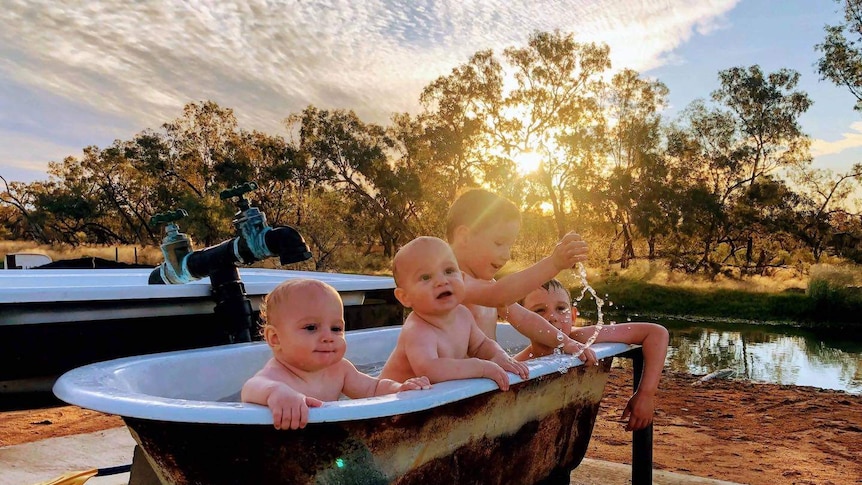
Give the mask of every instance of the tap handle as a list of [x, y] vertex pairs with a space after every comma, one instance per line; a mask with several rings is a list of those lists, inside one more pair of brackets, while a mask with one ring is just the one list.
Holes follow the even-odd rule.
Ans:
[[170, 212], [159, 213], [151, 217], [150, 221], [150, 225], [154, 226], [160, 224], [165, 223], [169, 223], [177, 221], [189, 215], [186, 210], [182, 209], [178, 209]]
[[220, 199], [224, 200], [229, 198], [238, 197], [242, 198], [243, 195], [247, 193], [257, 189], [258, 185], [254, 182], [246, 182], [244, 183], [233, 187], [229, 189], [224, 190], [220, 192]]

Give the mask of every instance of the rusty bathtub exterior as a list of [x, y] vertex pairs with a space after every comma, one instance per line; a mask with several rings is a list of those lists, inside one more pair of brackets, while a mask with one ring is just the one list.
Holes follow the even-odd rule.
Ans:
[[[252, 419], [226, 419], [204, 416], [199, 419], [162, 419], [158, 411], [147, 417], [138, 412], [120, 413], [163, 484], [385, 484], [473, 484], [568, 483], [569, 472], [580, 463], [585, 454], [609, 372], [611, 356], [631, 348], [620, 343], [596, 346], [598, 357], [604, 357], [599, 366], [567, 366], [578, 361], [549, 357], [530, 362], [531, 379], [523, 381], [510, 374], [513, 384], [508, 392], [500, 392], [490, 379], [472, 379], [439, 383], [428, 391], [414, 391], [364, 400], [341, 401], [312, 409], [309, 425], [304, 430], [282, 431], [273, 429], [267, 408], [227, 401], [238, 411], [262, 411]], [[367, 341], [386, 347], [385, 329], [367, 331]], [[191, 411], [203, 405], [191, 399], [183, 407]], [[354, 350], [361, 345], [349, 341], [348, 348]], [[165, 403], [156, 401], [155, 409]]]

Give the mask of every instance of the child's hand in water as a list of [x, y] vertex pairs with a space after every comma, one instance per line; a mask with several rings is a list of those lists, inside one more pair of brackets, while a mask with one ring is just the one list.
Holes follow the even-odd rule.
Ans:
[[400, 385], [399, 391], [430, 389], [431, 385], [430, 380], [425, 376], [420, 376], [418, 377], [414, 377], [407, 380]]
[[551, 257], [556, 267], [561, 270], [572, 268], [579, 262], [583, 262], [587, 260], [588, 246], [581, 236], [573, 232], [569, 232], [559, 241], [554, 250]]
[[635, 431], [645, 428], [652, 422], [655, 408], [655, 397], [649, 394], [637, 392], [629, 399], [621, 418], [628, 421], [625, 429], [628, 431]]
[[529, 378], [529, 369], [527, 365], [522, 362], [517, 361], [513, 358], [504, 352], [499, 352], [491, 361], [497, 364], [506, 371], [511, 372], [526, 380]]
[[507, 391], [509, 388], [509, 380], [507, 372], [498, 364], [489, 360], [482, 360], [482, 373], [481, 377], [485, 378], [489, 378], [495, 381], [502, 391]]
[[273, 389], [267, 399], [267, 406], [271, 410], [273, 417], [273, 423], [276, 429], [295, 429], [304, 428], [308, 421], [309, 407], [320, 407], [324, 402], [297, 392], [286, 385], [280, 385]]

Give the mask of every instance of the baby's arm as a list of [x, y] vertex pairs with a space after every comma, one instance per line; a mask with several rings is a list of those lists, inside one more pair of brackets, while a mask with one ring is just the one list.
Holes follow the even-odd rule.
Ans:
[[390, 394], [402, 391], [422, 389], [429, 389], [431, 386], [428, 378], [424, 376], [411, 378], [402, 383], [389, 379], [379, 379], [368, 375], [357, 370], [353, 364], [345, 359], [341, 362], [345, 367], [344, 387], [342, 393], [350, 398], [362, 398]]
[[470, 340], [469, 355], [474, 355], [479, 358], [488, 360], [497, 364], [504, 370], [518, 375], [523, 379], [529, 378], [529, 370], [526, 364], [520, 362], [508, 355], [497, 342], [487, 336], [474, 324], [471, 333]]
[[304, 428], [308, 421], [308, 407], [320, 407], [323, 402], [315, 398], [302, 394], [283, 382], [268, 377], [265, 372], [261, 371], [247, 381], [243, 386], [241, 392], [241, 401], [246, 402], [265, 405], [272, 411], [273, 423], [276, 429], [293, 429]]
[[[570, 354], [574, 354], [580, 351], [584, 347], [581, 343], [565, 335], [541, 316], [516, 303], [508, 306], [508, 320], [516, 330], [530, 339], [530, 340], [551, 348], [560, 347], [563, 352]], [[588, 348], [580, 354], [579, 358], [587, 365], [597, 364], [595, 353]]]
[[472, 378], [491, 378], [504, 390], [508, 390], [508, 375], [499, 365], [491, 361], [478, 358], [440, 358], [437, 351], [437, 336], [432, 332], [415, 326], [408, 335], [401, 334], [404, 340], [406, 354], [415, 373], [427, 376], [431, 383], [435, 383], [450, 380]]
[[525, 297], [532, 291], [558, 275], [560, 271], [571, 268], [578, 262], [587, 260], [587, 245], [577, 233], [569, 232], [557, 245], [551, 255], [525, 269], [496, 281], [487, 281], [483, 280], [465, 281], [467, 289], [464, 303], [490, 307], [499, 307], [508, 305]]

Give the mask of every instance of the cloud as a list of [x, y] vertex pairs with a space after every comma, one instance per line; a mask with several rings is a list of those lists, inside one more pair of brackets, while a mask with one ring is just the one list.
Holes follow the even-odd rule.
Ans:
[[849, 128], [852, 132], [844, 132], [841, 139], [834, 141], [828, 141], [820, 139], [816, 139], [812, 140], [810, 150], [813, 157], [820, 157], [828, 155], [838, 154], [847, 150], [862, 147], [862, 122], [853, 122]]
[[[532, 31], [558, 29], [574, 32], [580, 41], [608, 42], [615, 68], [628, 67], [644, 71], [666, 62], [674, 49], [696, 34], [706, 34], [722, 26], [723, 18], [740, 0], [588, 1], [473, 1], [453, 0], [401, 2], [393, 0], [328, 0], [313, 2], [302, 0], [224, 0], [209, 2], [95, 0], [87, 2], [8, 0], [0, 11], [0, 105], [22, 110], [11, 91], [24, 90], [57, 99], [28, 131], [35, 136], [59, 132], [51, 120], [52, 114], [82, 112], [101, 115], [119, 129], [107, 136], [101, 126], [88, 144], [107, 144], [115, 138], [130, 137], [129, 127], [153, 128], [180, 115], [183, 104], [209, 99], [234, 110], [243, 127], [275, 132], [285, 117], [311, 104], [324, 109], [354, 109], [363, 120], [385, 123], [393, 112], [417, 111], [420, 90], [440, 75], [445, 75], [480, 50], [522, 45]], [[92, 116], [74, 128], [81, 133], [97, 123]], [[0, 117], [0, 131], [11, 130], [7, 122]]]

